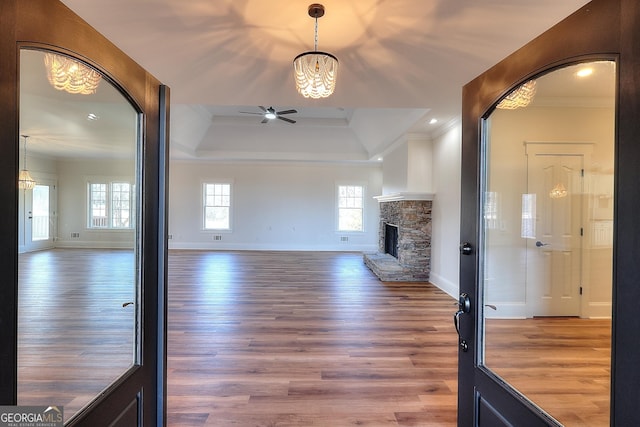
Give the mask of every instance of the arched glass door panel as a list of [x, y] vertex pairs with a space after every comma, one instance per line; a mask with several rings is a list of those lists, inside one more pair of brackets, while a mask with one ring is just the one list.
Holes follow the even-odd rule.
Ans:
[[[31, 184], [21, 175], [20, 187], [19, 226], [25, 244], [19, 247], [18, 294], [18, 405], [63, 406], [65, 422], [138, 362], [138, 314], [140, 271], [140, 153], [140, 115], [117, 88], [88, 65], [60, 53], [22, 48], [20, 55], [20, 169], [27, 171], [35, 183]], [[44, 184], [47, 190], [48, 205], [39, 202]], [[42, 232], [46, 220], [46, 240], [39, 236]], [[30, 244], [38, 240], [47, 242], [46, 246]]]
[[483, 317], [481, 363], [552, 417], [567, 426], [609, 426], [611, 362], [612, 267], [616, 73], [614, 61], [592, 61], [565, 66], [527, 81], [504, 98], [484, 122], [485, 143], [483, 153], [482, 209], [481, 288]]

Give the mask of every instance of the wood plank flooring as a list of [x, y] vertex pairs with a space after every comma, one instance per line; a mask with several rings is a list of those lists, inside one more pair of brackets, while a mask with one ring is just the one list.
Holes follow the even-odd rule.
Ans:
[[518, 319], [487, 319], [486, 365], [490, 368], [564, 425], [586, 427], [609, 426], [610, 386], [611, 319], [582, 319], [569, 317]]
[[133, 306], [123, 307], [122, 303], [134, 300], [135, 292], [134, 284], [135, 270], [133, 250], [103, 250], [58, 249], [20, 254], [19, 259], [18, 382], [18, 405], [63, 405], [65, 421], [96, 397], [104, 389], [124, 373], [134, 362], [134, 339], [135, 311]]
[[456, 425], [457, 339], [452, 325], [453, 299], [428, 283], [382, 283], [364, 266], [361, 254], [335, 253], [247, 252], [205, 252], [176, 251], [170, 253], [168, 420], [170, 426], [452, 426]]
[[[453, 299], [428, 283], [382, 283], [364, 265], [360, 253], [170, 251], [169, 260], [168, 426], [173, 427], [229, 426], [253, 427], [348, 426], [456, 426], [457, 339], [452, 323]], [[53, 250], [20, 255], [19, 364], [19, 404], [63, 404], [67, 418], [87, 402], [131, 364], [132, 313], [120, 304], [132, 298], [127, 276], [133, 261], [132, 252], [103, 250]], [[563, 318], [559, 319], [488, 320], [493, 335], [486, 349], [490, 366], [569, 426], [608, 426], [610, 321]]]

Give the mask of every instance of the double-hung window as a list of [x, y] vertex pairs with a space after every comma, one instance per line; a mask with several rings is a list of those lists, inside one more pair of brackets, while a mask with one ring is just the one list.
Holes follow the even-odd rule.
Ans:
[[360, 232], [364, 231], [363, 220], [364, 194], [364, 187], [360, 185], [338, 185], [338, 231]]
[[231, 225], [230, 221], [231, 215], [231, 184], [227, 183], [205, 183], [203, 186], [203, 204], [204, 210], [203, 214], [205, 230], [231, 230]]
[[130, 182], [122, 181], [105, 181], [88, 182], [88, 228], [105, 229], [130, 229], [134, 227], [133, 220], [135, 217], [133, 210], [135, 205], [133, 202], [134, 198], [134, 186]]

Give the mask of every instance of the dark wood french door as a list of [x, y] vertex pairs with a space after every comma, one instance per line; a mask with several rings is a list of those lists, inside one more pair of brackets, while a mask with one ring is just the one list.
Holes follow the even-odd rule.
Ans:
[[[494, 319], [528, 317], [527, 313], [537, 313], [526, 305], [532, 300], [523, 274], [521, 284], [515, 275], [502, 274], [510, 266], [527, 265], [526, 257], [572, 253], [580, 262], [574, 271], [583, 287], [588, 278], [589, 258], [583, 254], [591, 248], [610, 247], [611, 269], [611, 355], [610, 376], [610, 392], [602, 407], [608, 424], [619, 427], [637, 425], [640, 346], [640, 320], [635, 303], [640, 300], [640, 265], [636, 256], [640, 224], [636, 218], [640, 203], [636, 188], [640, 179], [640, 32], [640, 4], [632, 0], [594, 0], [466, 85], [463, 90], [462, 209], [460, 259], [460, 306], [455, 318], [460, 337], [458, 426], [516, 426], [585, 425], [575, 419], [559, 420], [553, 411], [533, 400], [485, 359], [488, 353], [487, 329]], [[594, 189], [601, 182], [609, 182], [612, 188], [611, 219], [600, 211], [602, 197], [594, 197], [586, 190], [574, 186], [563, 191], [560, 175], [549, 173], [549, 187], [537, 196], [527, 191], [527, 143], [551, 143], [541, 137], [533, 142], [515, 138], [500, 147], [495, 135], [499, 115], [506, 115], [497, 108], [501, 100], [525, 83], [583, 64], [592, 64], [614, 70], [612, 121], [610, 131], [612, 163], [606, 174], [587, 164], [585, 177]], [[587, 222], [575, 228], [580, 235], [571, 251], [561, 247], [562, 243], [543, 240], [537, 216], [541, 206], [558, 206], [571, 191], [579, 193], [585, 201], [571, 206], [592, 207], [579, 219]], [[608, 137], [569, 135], [557, 138], [556, 142], [575, 142], [574, 147], [601, 146]], [[603, 313], [588, 312], [596, 306], [583, 303], [577, 306], [581, 317], [603, 317]], [[577, 182], [585, 172], [580, 165], [575, 173], [565, 168], [567, 179]], [[554, 376], [530, 376], [530, 382], [553, 384]], [[518, 176], [512, 166], [518, 163], [525, 176], [518, 191]], [[524, 349], [514, 349], [519, 358], [531, 364]], [[596, 298], [578, 286], [579, 298]], [[545, 303], [542, 291], [536, 295], [539, 305]], [[537, 135], [548, 123], [538, 122]], [[585, 354], [573, 361], [587, 363]], [[558, 152], [553, 155], [572, 155], [568, 152]], [[541, 86], [536, 96], [544, 97]], [[529, 369], [525, 363], [521, 373]], [[595, 199], [600, 205], [590, 205]]]
[[[56, 245], [77, 251], [113, 246], [122, 253], [130, 269], [123, 280], [132, 282], [124, 295], [131, 296], [106, 308], [90, 298], [82, 302], [98, 328], [116, 322], [111, 314], [99, 317], [101, 311], [126, 317], [130, 323], [122, 334], [113, 338], [118, 347], [127, 342], [125, 364], [121, 371], [105, 380], [104, 387], [97, 393], [79, 398], [85, 400], [65, 418], [67, 425], [83, 426], [165, 425], [166, 395], [166, 208], [168, 161], [168, 120], [169, 90], [60, 2], [56, 0], [1, 0], [0, 5], [0, 200], [0, 284], [0, 405], [21, 405], [25, 402], [19, 385], [25, 373], [35, 373], [20, 363], [26, 347], [19, 348], [22, 313], [18, 247], [19, 235], [18, 216], [27, 214], [19, 207], [19, 192], [34, 191], [18, 185], [18, 174], [27, 158], [27, 146], [22, 155], [20, 134], [31, 131], [29, 150], [38, 152], [38, 138], [41, 144], [40, 163], [30, 163], [30, 170], [41, 168], [48, 176], [57, 175], [60, 215], [56, 214]], [[37, 60], [45, 77], [43, 59], [48, 55], [84, 66], [97, 72], [102, 86], [94, 95], [78, 95], [77, 87], [63, 86], [65, 82], [49, 80], [53, 88], [44, 83], [41, 91], [26, 69], [29, 61]], [[76, 126], [83, 134], [65, 133], [59, 125], [65, 115], [63, 106], [71, 102], [103, 109], [104, 116], [89, 118], [86, 113]], [[87, 276], [87, 287], [101, 285], [100, 295], [108, 295], [105, 289], [118, 267], [105, 264], [103, 269]], [[81, 160], [61, 150], [51, 155], [54, 146], [64, 147], [76, 140], [86, 142], [99, 126], [109, 136], [91, 146], [79, 144], [73, 149]], [[110, 354], [97, 350], [106, 338], [102, 335], [93, 340], [95, 347], [79, 352], [96, 354], [89, 364], [98, 372], [110, 363]], [[89, 209], [77, 216], [76, 228], [69, 233], [64, 228], [75, 209]], [[31, 114], [26, 105], [35, 108], [54, 105], [49, 114]], [[129, 129], [119, 134], [109, 120], [129, 122]], [[45, 371], [48, 350], [44, 346], [40, 371]], [[49, 292], [62, 289], [65, 284], [51, 281]], [[74, 207], [65, 206], [68, 197], [77, 197]], [[42, 402], [37, 405], [60, 405], [54, 395], [49, 403]], [[130, 141], [126, 149], [119, 146], [121, 138]], [[118, 229], [108, 238], [95, 238], [109, 234], [109, 229]], [[115, 110], [113, 104], [125, 104], [124, 110]], [[51, 325], [60, 314], [51, 312]], [[79, 171], [72, 180], [66, 180], [73, 171]], [[87, 126], [87, 120], [104, 120]], [[73, 374], [73, 362], [65, 367]], [[99, 274], [102, 283], [92, 282]], [[80, 245], [72, 240], [86, 238]], [[121, 168], [115, 164], [126, 164], [126, 172]], [[63, 220], [64, 208], [70, 216]], [[110, 191], [112, 195], [99, 199]], [[82, 385], [81, 379], [72, 382]]]

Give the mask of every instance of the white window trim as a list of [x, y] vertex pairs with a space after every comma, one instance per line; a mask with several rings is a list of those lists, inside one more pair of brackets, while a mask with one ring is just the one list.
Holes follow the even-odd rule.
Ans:
[[[200, 187], [200, 211], [201, 231], [207, 233], [214, 233], [218, 234], [223, 233], [229, 233], [233, 232], [234, 219], [234, 207], [233, 207], [235, 198], [234, 191], [234, 180], [230, 179], [207, 179], [201, 180]], [[226, 184], [230, 185], [230, 194], [229, 217], [229, 228], [205, 228], [205, 184]]]
[[[135, 231], [138, 226], [138, 218], [139, 214], [137, 206], [138, 200], [140, 196], [135, 177], [127, 176], [87, 176], [85, 179], [85, 230], [91, 232], [130, 232]], [[108, 193], [110, 196], [110, 188], [111, 184], [116, 182], [123, 183], [128, 183], [131, 187], [131, 196], [133, 197], [130, 201], [131, 226], [127, 228], [105, 227], [91, 227], [91, 212], [90, 214], [91, 205], [90, 184], [106, 184], [110, 187]], [[111, 213], [108, 211], [108, 223], [111, 224]]]
[[[335, 184], [335, 192], [334, 201], [335, 207], [334, 211], [335, 219], [334, 218], [335, 224], [334, 228], [336, 234], [358, 234], [358, 235], [366, 233], [367, 229], [367, 211], [368, 207], [367, 198], [368, 190], [366, 182], [358, 181], [337, 181]], [[362, 230], [339, 230], [339, 186], [358, 186], [362, 187], [363, 194], [362, 199]]]

